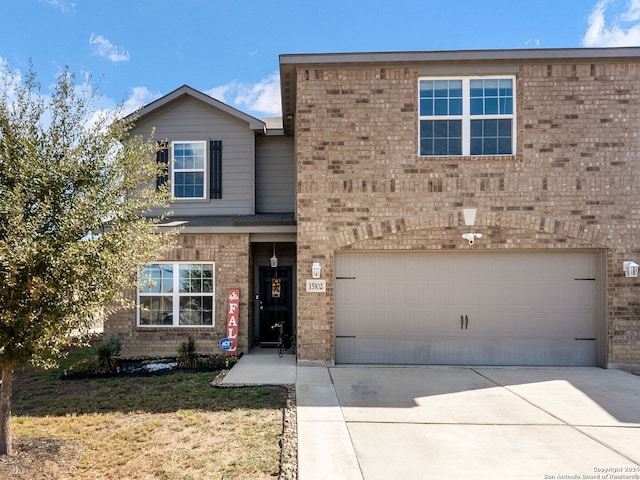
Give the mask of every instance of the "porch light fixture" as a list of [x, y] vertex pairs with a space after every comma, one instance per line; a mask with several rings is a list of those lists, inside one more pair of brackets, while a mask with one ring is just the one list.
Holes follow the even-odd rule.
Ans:
[[273, 255], [270, 260], [271, 267], [273, 268], [277, 268], [278, 264], [278, 260], [276, 256], [275, 247], [275, 241], [273, 244]]
[[632, 261], [624, 261], [623, 264], [623, 268], [625, 273], [625, 277], [637, 277], [638, 275], [639, 269], [639, 265], [636, 263]]
[[321, 274], [321, 267], [320, 263], [316, 262], [315, 261], [312, 265], [312, 276], [315, 280], [316, 279], [320, 278]]

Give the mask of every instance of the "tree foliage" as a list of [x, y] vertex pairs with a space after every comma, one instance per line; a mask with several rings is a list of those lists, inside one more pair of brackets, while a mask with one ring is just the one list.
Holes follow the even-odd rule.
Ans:
[[[172, 233], [158, 233], [157, 224], [160, 219], [143, 215], [154, 208], [167, 205], [167, 189], [156, 189], [155, 177], [162, 173], [155, 161], [156, 141], [129, 135], [135, 118], [95, 111], [99, 96], [90, 79], [79, 84], [74, 74], [66, 70], [61, 73], [51, 94], [45, 96], [32, 70], [23, 79], [9, 70], [0, 75], [0, 244], [0, 365], [3, 371], [2, 398], [12, 393], [5, 388], [15, 366], [27, 364], [48, 365], [71, 343], [71, 332], [89, 330], [98, 316], [105, 315], [121, 304], [126, 287], [135, 287], [137, 267], [160, 257], [171, 244]], [[3, 428], [7, 415], [5, 403], [0, 414], [0, 453], [11, 453], [9, 429]]]

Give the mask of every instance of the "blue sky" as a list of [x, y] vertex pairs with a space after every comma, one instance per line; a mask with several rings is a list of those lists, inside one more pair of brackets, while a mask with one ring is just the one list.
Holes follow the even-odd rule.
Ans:
[[67, 66], [77, 74], [91, 73], [104, 97], [102, 107], [110, 109], [121, 103], [130, 111], [186, 84], [259, 118], [279, 115], [278, 55], [286, 53], [313, 53], [477, 49], [560, 48], [640, 45], [640, 0], [388, 0], [321, 0], [281, 0], [270, 2], [250, 0], [0, 0], [0, 66], [19, 74], [27, 69], [30, 58], [43, 86], [53, 84], [57, 72]]

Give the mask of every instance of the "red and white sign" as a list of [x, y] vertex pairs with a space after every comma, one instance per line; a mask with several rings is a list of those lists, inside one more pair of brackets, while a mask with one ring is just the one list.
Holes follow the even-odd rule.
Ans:
[[232, 344], [231, 348], [227, 350], [227, 356], [237, 355], [238, 326], [240, 291], [239, 289], [228, 289], [228, 308], [226, 337], [230, 340]]

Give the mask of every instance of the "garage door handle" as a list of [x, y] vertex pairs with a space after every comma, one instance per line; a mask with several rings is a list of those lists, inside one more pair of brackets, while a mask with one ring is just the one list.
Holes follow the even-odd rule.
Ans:
[[460, 328], [463, 329], [464, 329], [464, 318], [462, 314], [460, 317]]
[[467, 315], [465, 315], [465, 329], [468, 329], [469, 320]]

